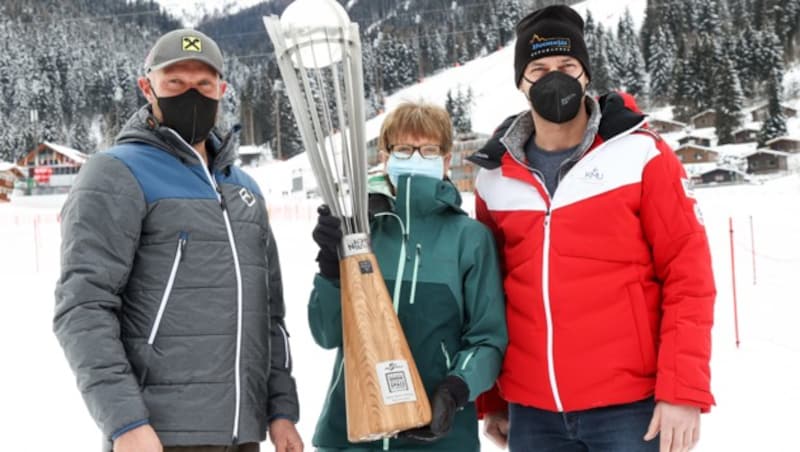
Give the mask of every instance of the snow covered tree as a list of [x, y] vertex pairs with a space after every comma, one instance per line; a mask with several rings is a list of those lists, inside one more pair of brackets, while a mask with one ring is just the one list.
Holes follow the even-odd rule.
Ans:
[[285, 159], [304, 151], [302, 141], [299, 130], [295, 121], [289, 100], [284, 89], [277, 91], [278, 98], [278, 129], [271, 147], [278, 154], [277, 156]]
[[760, 77], [759, 74], [761, 70], [756, 64], [757, 59], [756, 57], [757, 49], [754, 49], [753, 43], [756, 42], [756, 33], [748, 23], [739, 33], [734, 40], [735, 44], [730, 47], [730, 55], [737, 70], [745, 97], [752, 97], [755, 92], [756, 87], [756, 83]]
[[594, 31], [591, 38], [587, 35], [587, 46], [591, 45], [589, 52], [591, 71], [591, 82], [588, 88], [596, 94], [603, 94], [616, 88], [617, 84], [613, 75], [613, 67], [609, 60], [607, 46], [608, 40], [602, 26], [598, 26]]
[[715, 101], [713, 107], [716, 112], [716, 121], [715, 126], [719, 144], [728, 144], [734, 141], [733, 133], [742, 123], [742, 114], [741, 110], [744, 102], [742, 91], [734, 66], [730, 59], [725, 57], [722, 66], [717, 70], [718, 76], [716, 79], [717, 87], [715, 94]]
[[622, 86], [626, 91], [635, 96], [641, 96], [646, 94], [647, 90], [645, 70], [645, 64], [639, 44], [639, 39], [636, 33], [632, 17], [629, 10], [627, 8], [624, 16], [620, 21], [618, 27], [617, 39], [619, 43], [620, 52], [616, 58], [616, 66]]
[[764, 122], [758, 134], [758, 140], [759, 146], [764, 146], [766, 142], [774, 138], [786, 135], [787, 132], [786, 119], [781, 106], [782, 84], [783, 73], [774, 68], [768, 83], [768, 108], [769, 116]]
[[445, 108], [451, 117], [452, 121], [456, 112], [456, 100], [453, 96], [452, 89], [448, 89], [447, 94], [446, 92]]
[[751, 10], [750, 0], [729, 0], [729, 7], [731, 19], [731, 25], [734, 30], [740, 30], [752, 25], [750, 20], [751, 16], [750, 12]]
[[723, 6], [727, 0], [705, 0], [697, 3], [697, 24], [698, 32], [708, 34], [715, 36], [721, 36], [723, 25], [723, 20], [726, 18], [721, 17], [723, 13], [727, 15], [727, 5]]
[[460, 86], [454, 96], [452, 90], [448, 90], [446, 95], [445, 108], [451, 117], [455, 133], [467, 133], [472, 131], [471, 114], [471, 108], [473, 101], [473, 95], [471, 87], [464, 93]]
[[669, 34], [664, 31], [665, 27], [659, 26], [651, 39], [650, 59], [650, 86], [651, 98], [657, 103], [663, 103], [668, 101], [671, 97], [673, 85], [673, 69], [675, 49], [674, 44]]
[[515, 26], [520, 18], [521, 6], [519, 0], [498, 0], [495, 8], [497, 19], [498, 34], [499, 34], [501, 44], [504, 45], [515, 38]]
[[[652, 42], [658, 29], [661, 28], [664, 21], [664, 7], [660, 4], [659, 0], [648, 0], [646, 3], [645, 15], [640, 32], [640, 41], [642, 45], [643, 55], [646, 65], [646, 69], [650, 72], [652, 71], [651, 62], [651, 58]], [[588, 20], [589, 14], [587, 10], [587, 29], [588, 27]]]
[[673, 74], [674, 86], [672, 98], [673, 110], [673, 115], [678, 121], [688, 122], [689, 118], [698, 111], [696, 100], [694, 96], [696, 79], [692, 65], [684, 59], [679, 58], [674, 68]]

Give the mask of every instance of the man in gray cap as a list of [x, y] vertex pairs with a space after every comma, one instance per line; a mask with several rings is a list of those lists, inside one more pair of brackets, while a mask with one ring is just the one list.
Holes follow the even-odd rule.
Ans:
[[183, 28], [161, 36], [145, 59], [144, 74], [137, 83], [149, 103], [132, 116], [110, 149], [96, 154], [84, 165], [62, 211], [61, 275], [57, 285], [54, 328], [91, 414], [104, 434], [105, 449], [117, 452], [255, 452], [268, 431], [277, 451], [302, 451], [303, 444], [295, 428], [299, 412], [284, 316], [281, 276], [275, 241], [269, 224], [264, 200], [257, 184], [234, 164], [236, 139], [215, 129], [219, 101], [225, 91], [223, 57], [215, 41], [197, 31]]

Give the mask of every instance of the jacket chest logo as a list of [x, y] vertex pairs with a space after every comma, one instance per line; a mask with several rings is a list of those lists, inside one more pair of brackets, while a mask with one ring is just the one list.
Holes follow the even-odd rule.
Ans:
[[239, 192], [239, 194], [243, 201], [248, 207], [252, 207], [255, 203], [256, 201], [254, 195], [247, 190], [246, 188], [242, 188]]
[[583, 175], [583, 179], [589, 182], [593, 182], [595, 183], [602, 182], [604, 178], [603, 172], [597, 167], [594, 167], [585, 171]]

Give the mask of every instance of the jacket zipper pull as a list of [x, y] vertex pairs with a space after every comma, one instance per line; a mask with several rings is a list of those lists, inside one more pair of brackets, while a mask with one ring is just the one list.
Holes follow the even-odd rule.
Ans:
[[180, 259], [181, 263], [184, 260], [185, 256], [185, 249], [188, 239], [188, 233], [184, 232], [180, 233], [179, 243], [181, 256]]
[[219, 202], [222, 209], [223, 210], [227, 210], [226, 202], [222, 192], [219, 186], [215, 186], [215, 190], [217, 193], [219, 198]]

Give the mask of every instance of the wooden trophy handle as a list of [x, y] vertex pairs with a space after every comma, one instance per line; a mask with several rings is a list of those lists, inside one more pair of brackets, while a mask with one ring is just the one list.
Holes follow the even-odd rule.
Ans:
[[431, 410], [427, 395], [376, 260], [372, 252], [346, 257], [340, 261], [343, 344], [345, 371], [346, 411], [349, 442], [371, 441], [392, 436], [400, 431], [427, 425], [431, 420]]

